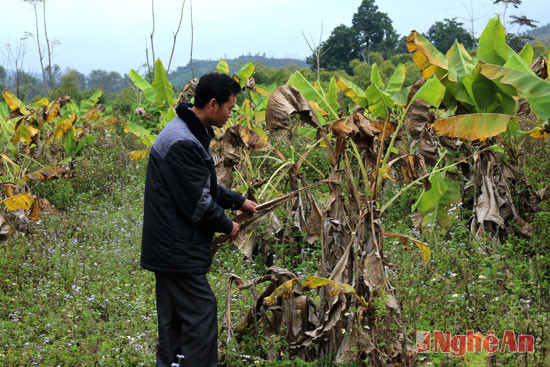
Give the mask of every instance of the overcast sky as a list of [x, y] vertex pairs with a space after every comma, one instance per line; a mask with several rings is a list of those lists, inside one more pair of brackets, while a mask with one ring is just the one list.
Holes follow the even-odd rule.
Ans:
[[[362, 0], [196, 0], [192, 2], [194, 33], [193, 59], [218, 59], [222, 57], [231, 58], [250, 53], [264, 53], [269, 57], [290, 57], [303, 59], [311, 53], [302, 33], [318, 42], [323, 25], [322, 40], [326, 39], [334, 27], [340, 24], [351, 25], [351, 20]], [[145, 49], [152, 29], [151, 0], [47, 0], [46, 12], [49, 38], [61, 42], [55, 47], [53, 61], [63, 69], [74, 68], [85, 74], [95, 69], [126, 73], [133, 69], [139, 69], [145, 61]], [[489, 18], [503, 11], [504, 7], [493, 5], [493, 0], [376, 0], [380, 10], [387, 13], [392, 20], [394, 27], [400, 35], [406, 35], [414, 29], [425, 33], [435, 21], [456, 17], [469, 29], [472, 9], [475, 18], [474, 29], [478, 37]], [[13, 48], [26, 31], [35, 33], [34, 14], [32, 6], [21, 0], [0, 0], [1, 17], [0, 24], [0, 44], [11, 43]], [[167, 67], [174, 34], [179, 20], [182, 0], [155, 0], [155, 22], [154, 45], [156, 57], [160, 57]], [[184, 17], [178, 38], [171, 69], [188, 64], [190, 56], [191, 35], [190, 18], [190, 0], [186, 0], [184, 11]], [[521, 15], [539, 21], [538, 25], [550, 24], [549, 0], [524, 0], [519, 9], [509, 8], [506, 15]], [[30, 39], [25, 42], [27, 51], [24, 61], [24, 70], [38, 73], [40, 69], [35, 41]], [[7, 67], [6, 57], [0, 57], [0, 63]]]

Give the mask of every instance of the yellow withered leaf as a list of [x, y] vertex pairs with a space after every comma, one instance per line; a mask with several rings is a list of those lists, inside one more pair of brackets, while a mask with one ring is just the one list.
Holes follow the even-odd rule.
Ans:
[[26, 115], [30, 113], [29, 112], [26, 108], [25, 104], [21, 101], [11, 92], [7, 89], [5, 89], [2, 93], [3, 96], [10, 109], [10, 110], [14, 111], [18, 109], [22, 115]]
[[293, 290], [298, 278], [294, 278], [284, 283], [275, 289], [275, 291], [269, 296], [264, 299], [264, 304], [269, 305], [276, 305], [278, 296], [284, 299], [289, 299], [292, 294]]
[[438, 77], [442, 77], [448, 70], [448, 62], [444, 55], [439, 52], [429, 41], [416, 31], [413, 30], [407, 38], [406, 41], [408, 51], [412, 53], [413, 60], [416, 65], [421, 71], [423, 77], [427, 80], [436, 73]]
[[515, 118], [511, 115], [501, 114], [479, 113], [475, 114], [470, 114], [454, 116], [447, 118], [436, 120], [432, 127], [439, 136], [446, 136], [450, 138], [458, 138], [471, 141], [474, 140], [484, 140], [506, 131], [508, 123]]
[[73, 125], [76, 120], [76, 116], [72, 115], [71, 114], [68, 118], [61, 121], [56, 124], [54, 130], [54, 135], [53, 135], [55, 139], [61, 139], [67, 132], [73, 128]]
[[44, 97], [43, 98], [36, 102], [35, 105], [37, 107], [47, 106], [49, 103], [49, 102], [48, 98]]
[[132, 151], [128, 153], [128, 158], [134, 160], [144, 159], [147, 155], [149, 152], [149, 150], [139, 150], [137, 151]]
[[308, 101], [308, 103], [310, 107], [312, 110], [316, 110], [318, 112], [323, 116], [327, 116], [328, 114], [319, 104], [314, 101]]
[[11, 211], [15, 211], [19, 209], [28, 210], [34, 202], [34, 199], [32, 195], [28, 193], [22, 193], [17, 195], [16, 195], [4, 200], [3, 202], [7, 209]]
[[331, 293], [333, 297], [341, 293], [352, 294], [359, 302], [362, 306], [367, 307], [366, 303], [363, 298], [360, 297], [354, 287], [345, 283], [341, 283], [325, 278], [314, 276], [304, 276], [302, 277], [294, 278], [284, 283], [277, 288], [275, 290], [270, 296], [264, 299], [264, 304], [271, 305], [276, 305], [276, 301], [278, 297], [282, 297], [283, 299], [287, 299], [291, 297], [295, 286], [299, 280], [306, 280], [301, 287], [304, 290], [311, 290], [323, 286], [331, 286], [332, 290]]
[[28, 147], [32, 142], [33, 138], [38, 134], [39, 134], [39, 130], [32, 126], [28, 125], [22, 120], [16, 129], [15, 134], [11, 140], [13, 144], [17, 144], [18, 142], [25, 143]]
[[543, 140], [546, 139], [547, 134], [543, 129], [539, 128], [536, 128], [532, 130], [529, 135], [534, 138]]
[[56, 178], [66, 177], [70, 172], [67, 166], [61, 165], [52, 165], [30, 173], [29, 173], [21, 178], [24, 180], [47, 181], [52, 180]]

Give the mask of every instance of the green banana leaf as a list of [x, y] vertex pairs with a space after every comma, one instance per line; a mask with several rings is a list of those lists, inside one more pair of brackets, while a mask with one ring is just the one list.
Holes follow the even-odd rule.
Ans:
[[95, 106], [97, 103], [102, 94], [102, 92], [99, 88], [95, 93], [86, 100], [82, 100], [80, 105], [79, 118]]
[[297, 88], [308, 101], [314, 101], [325, 110], [328, 114], [331, 120], [336, 120], [338, 117], [337, 111], [331, 107], [330, 103], [327, 101], [326, 97], [313, 87], [309, 81], [298, 71], [292, 74], [287, 83]]
[[500, 65], [504, 65], [508, 59], [508, 51], [506, 43], [506, 33], [504, 27], [500, 21], [499, 17], [491, 18], [488, 23], [479, 40], [477, 58], [485, 63]]
[[460, 185], [456, 182], [445, 178], [445, 172], [437, 172], [428, 177], [431, 184], [431, 189], [423, 192], [417, 201], [412, 207], [413, 211], [417, 210], [423, 215], [422, 223], [422, 227], [429, 227], [437, 224], [447, 229], [453, 218], [449, 214], [450, 205], [458, 203], [461, 201]]
[[174, 103], [174, 95], [173, 86], [168, 80], [165, 69], [160, 59], [155, 62], [155, 76], [153, 81], [152, 86], [156, 94], [156, 102], [166, 107], [171, 107]]
[[129, 76], [134, 83], [138, 88], [143, 91], [145, 97], [149, 102], [154, 103], [156, 102], [156, 93], [152, 86], [140, 75], [135, 71], [131, 70], [129, 74]]

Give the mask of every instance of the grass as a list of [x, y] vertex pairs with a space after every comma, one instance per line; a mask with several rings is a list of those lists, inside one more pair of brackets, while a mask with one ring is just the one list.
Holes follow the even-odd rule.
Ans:
[[[124, 153], [135, 148], [135, 142], [128, 135], [113, 133], [98, 135], [94, 144], [86, 148], [74, 165], [75, 178], [37, 184], [32, 188], [54, 203], [59, 212], [43, 215], [38, 222], [24, 223], [10, 216], [19, 229], [0, 248], [0, 366], [154, 366], [157, 332], [153, 274], [139, 267], [145, 161], [129, 162]], [[532, 355], [495, 354], [491, 362], [494, 366], [547, 365], [550, 342], [548, 336], [550, 261], [546, 227], [550, 220], [547, 207], [534, 220], [534, 236], [530, 239], [509, 236], [501, 245], [471, 239], [467, 223], [470, 213], [460, 210], [457, 220], [447, 232], [436, 230], [423, 234], [411, 230], [412, 224], [408, 216], [415, 192], [411, 191], [399, 199], [383, 217], [385, 230], [415, 236], [431, 244], [433, 261], [424, 267], [419, 251], [390, 239], [386, 240], [386, 254], [394, 265], [391, 279], [402, 307], [402, 318], [414, 342], [416, 330], [443, 330], [458, 333], [474, 330], [486, 334], [490, 329], [500, 336], [505, 329], [536, 336], [536, 353]], [[266, 224], [259, 240], [265, 250], [248, 259], [242, 257], [234, 245], [223, 245], [215, 259], [209, 279], [218, 300], [218, 320], [221, 329], [229, 275], [233, 273], [247, 280], [264, 274], [269, 265], [274, 264], [304, 275], [314, 275], [319, 263], [319, 244], [306, 245], [300, 235], [285, 238], [285, 245], [275, 243]], [[246, 366], [253, 363], [237, 356], [270, 350], [284, 350], [285, 342], [281, 338], [268, 339], [259, 336], [232, 343], [223, 350], [232, 366]], [[253, 301], [251, 292], [234, 290], [230, 299], [233, 325], [249, 310]], [[283, 355], [280, 361], [263, 364], [267, 366], [331, 366], [330, 360], [311, 363], [288, 359]], [[457, 365], [465, 361], [443, 354], [429, 354], [432, 364], [438, 366]], [[527, 163], [526, 172], [543, 181], [548, 179], [535, 166], [538, 161], [534, 158]], [[287, 213], [281, 209], [276, 215], [283, 217]], [[314, 162], [323, 158], [312, 155]]]

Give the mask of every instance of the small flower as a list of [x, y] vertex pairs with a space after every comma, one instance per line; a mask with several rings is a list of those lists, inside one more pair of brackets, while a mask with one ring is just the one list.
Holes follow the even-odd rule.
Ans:
[[342, 334], [345, 334], [346, 331], [343, 327], [341, 330]]
[[453, 294], [452, 297], [455, 298], [459, 296], [458, 294]]
[[450, 276], [455, 277], [457, 276], [457, 273], [452, 272], [451, 271]]
[[485, 279], [486, 278], [485, 275], [482, 274], [477, 277], [480, 279]]

